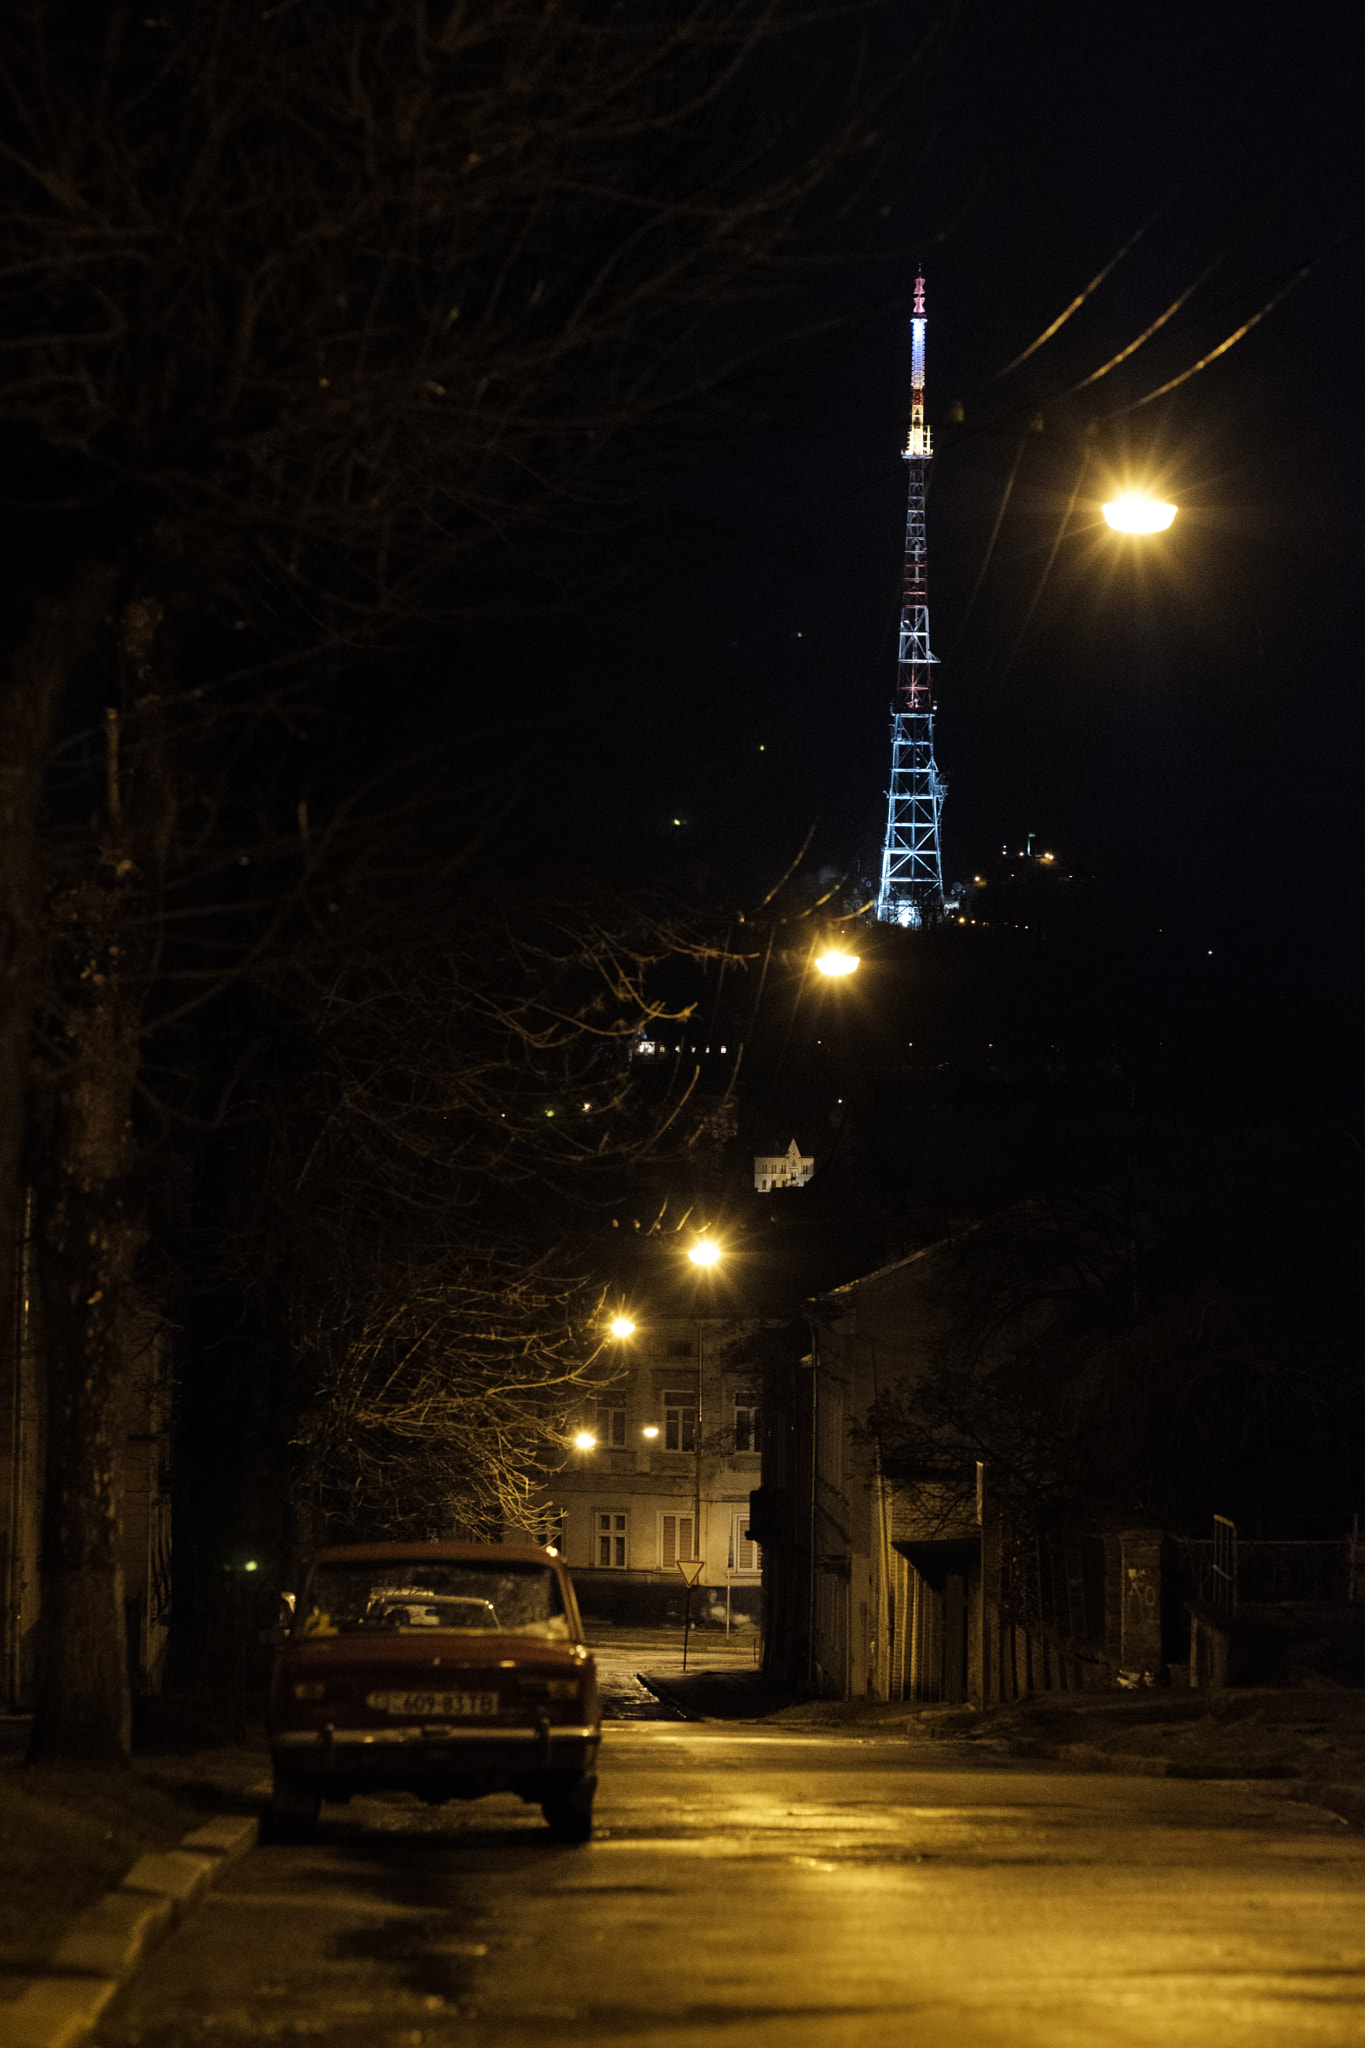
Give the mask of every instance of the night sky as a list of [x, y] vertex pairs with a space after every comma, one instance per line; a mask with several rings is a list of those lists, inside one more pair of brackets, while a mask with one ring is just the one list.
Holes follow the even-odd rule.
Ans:
[[[779, 871], [815, 822], [811, 863], [873, 872], [883, 824], [904, 505], [910, 287], [917, 261], [929, 280], [928, 412], [937, 434], [930, 497], [931, 621], [940, 662], [938, 759], [950, 785], [944, 824], [945, 875], [964, 878], [1030, 832], [1079, 875], [1095, 876], [1201, 959], [1229, 946], [1290, 976], [1334, 976], [1359, 948], [1360, 868], [1354, 817], [1363, 741], [1355, 626], [1362, 559], [1360, 414], [1353, 400], [1360, 247], [1351, 137], [1352, 57], [1321, 17], [1239, 9], [974, 6], [942, 29], [937, 54], [892, 101], [890, 165], [848, 238], [856, 260], [824, 270], [772, 313], [772, 380], [750, 413], [656, 459], [628, 523], [629, 571], [617, 604], [566, 628], [561, 652], [585, 717], [565, 739], [569, 836], [584, 762], [609, 763], [617, 810], [652, 873], [697, 872], [719, 898]], [[1153, 483], [1182, 508], [1171, 534], [1152, 543], [1119, 542], [1101, 525], [1099, 502], [1123, 478]], [[1308, 263], [1313, 270], [1240, 345], [1166, 399], [1125, 410], [1222, 341]], [[1080, 311], [1017, 371], [998, 376], [1145, 223], [1145, 232]], [[1088, 390], [1064, 394], [1133, 339], [1206, 270], [1211, 272], [1151, 342]], [[906, 58], [931, 16], [907, 6], [877, 20], [879, 63]], [[970, 617], [967, 608], [1016, 458], [1014, 489]], [[790, 340], [797, 316], [845, 322], [833, 336]], [[1039, 583], [1085, 459], [1090, 465], [1042, 592]]]

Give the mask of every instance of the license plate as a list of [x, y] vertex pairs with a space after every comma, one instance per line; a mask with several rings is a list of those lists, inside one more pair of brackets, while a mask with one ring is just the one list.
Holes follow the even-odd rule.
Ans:
[[433, 1692], [378, 1692], [368, 1696], [367, 1703], [371, 1708], [394, 1715], [421, 1719], [490, 1717], [498, 1714], [499, 1696], [494, 1692]]

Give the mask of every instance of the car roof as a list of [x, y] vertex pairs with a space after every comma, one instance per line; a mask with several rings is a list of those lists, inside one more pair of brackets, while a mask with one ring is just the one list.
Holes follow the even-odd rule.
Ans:
[[386, 1542], [382, 1543], [329, 1546], [314, 1552], [312, 1563], [360, 1563], [408, 1560], [467, 1562], [484, 1562], [492, 1564], [527, 1563], [555, 1565], [561, 1561], [545, 1547], [528, 1545], [492, 1545], [454, 1542]]

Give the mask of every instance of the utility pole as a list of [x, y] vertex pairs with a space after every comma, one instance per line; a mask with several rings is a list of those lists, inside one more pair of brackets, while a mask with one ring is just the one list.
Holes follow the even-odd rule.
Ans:
[[909, 487], [896, 691], [891, 718], [892, 761], [886, 829], [876, 915], [879, 921], [917, 928], [942, 916], [944, 906], [940, 843], [940, 820], [945, 787], [934, 760], [932, 668], [938, 662], [930, 650], [925, 503], [932, 434], [924, 422], [925, 343], [927, 326], [924, 278], [916, 278], [912, 323], [911, 420], [903, 457], [908, 465]]

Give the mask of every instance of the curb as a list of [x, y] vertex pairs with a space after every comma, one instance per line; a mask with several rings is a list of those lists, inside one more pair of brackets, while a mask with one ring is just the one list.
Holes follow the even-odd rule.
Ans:
[[1285, 1781], [1278, 1789], [1285, 1795], [1324, 1809], [1350, 1825], [1365, 1827], [1365, 1785], [1357, 1783], [1324, 1782], [1320, 1780]]
[[31, 1980], [16, 2002], [0, 2006], [6, 2048], [84, 2048], [111, 2002], [145, 1958], [179, 1922], [185, 1911], [258, 1841], [259, 1822], [253, 1817], [223, 1816], [186, 1833], [177, 1849], [141, 1857], [124, 1876], [117, 1890], [108, 1893], [77, 1917], [54, 1950], [49, 1974]]
[[702, 1717], [688, 1712], [669, 1696], [666, 1690], [661, 1690], [661, 1685], [666, 1686], [667, 1680], [657, 1682], [641, 1671], [633, 1674], [638, 1683], [674, 1715], [678, 1719], [688, 1721], [698, 1720]]
[[1046, 1743], [1032, 1738], [1009, 1738], [1007, 1748], [1017, 1759], [1058, 1762], [1094, 1772], [1198, 1782], [1253, 1782], [1271, 1787], [1281, 1796], [1325, 1809], [1348, 1824], [1365, 1827], [1365, 1784], [1296, 1778], [1288, 1768], [1250, 1769], [1233, 1765], [1196, 1765], [1182, 1760], [1146, 1757], [1128, 1753], [1106, 1751], [1095, 1745]]

